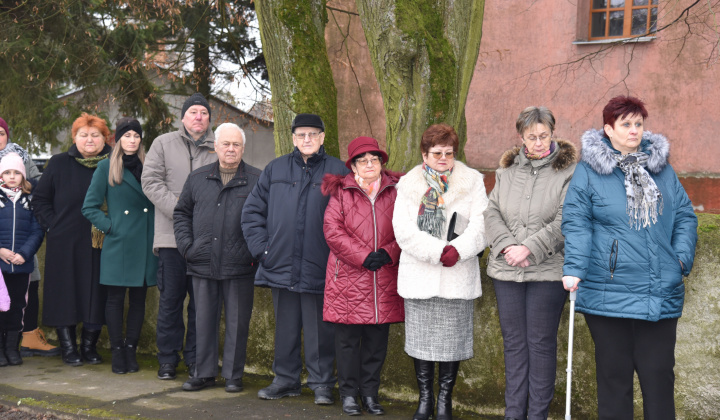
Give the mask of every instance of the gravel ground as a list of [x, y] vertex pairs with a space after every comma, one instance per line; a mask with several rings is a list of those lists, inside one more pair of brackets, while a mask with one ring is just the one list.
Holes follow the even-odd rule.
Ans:
[[61, 418], [51, 414], [39, 414], [33, 413], [28, 409], [24, 407], [16, 407], [5, 405], [0, 405], [0, 419], [23, 420], [58, 420]]

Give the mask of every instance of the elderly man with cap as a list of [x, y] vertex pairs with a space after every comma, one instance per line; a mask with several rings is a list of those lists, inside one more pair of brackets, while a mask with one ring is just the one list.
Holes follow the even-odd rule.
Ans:
[[272, 384], [257, 393], [260, 399], [278, 399], [283, 397], [300, 395], [300, 376], [302, 368], [301, 349], [301, 334], [304, 333], [305, 362], [308, 373], [308, 386], [315, 392], [315, 404], [330, 404], [334, 402], [332, 392], [336, 379], [333, 373], [334, 351], [334, 326], [322, 320], [325, 273], [329, 251], [323, 232], [323, 217], [329, 198], [321, 193], [322, 178], [328, 173], [346, 175], [349, 171], [342, 161], [326, 154], [323, 145], [325, 136], [324, 124], [319, 116], [312, 114], [298, 114], [292, 124], [294, 151], [270, 162], [263, 171], [258, 182], [245, 204], [242, 215], [242, 228], [250, 251], [260, 262], [255, 279], [255, 285], [271, 288], [276, 322], [273, 370], [275, 374]]
[[[142, 190], [155, 206], [155, 231], [153, 248], [159, 257], [157, 284], [160, 294], [158, 309], [156, 338], [159, 364], [158, 378], [165, 380], [174, 379], [180, 358], [179, 353], [184, 350], [183, 357], [190, 376], [194, 376], [196, 341], [194, 296], [191, 276], [187, 276], [187, 270], [185, 258], [177, 249], [173, 228], [173, 212], [188, 175], [194, 170], [217, 161], [214, 146], [214, 135], [210, 128], [211, 111], [209, 103], [201, 94], [195, 93], [185, 101], [181, 111], [182, 124], [179, 130], [159, 136], [154, 141], [146, 157], [142, 175]], [[187, 332], [183, 320], [183, 307], [186, 295], [189, 295]]]
[[182, 385], [184, 391], [195, 391], [214, 385], [218, 369], [218, 321], [221, 308], [225, 307], [225, 334], [222, 369], [226, 392], [240, 392], [243, 388], [242, 380], [254, 293], [254, 279], [257, 263], [249, 251], [241, 229], [241, 210], [248, 196], [257, 182], [262, 171], [245, 163], [242, 159], [246, 139], [243, 130], [233, 123], [223, 123], [215, 130], [215, 148], [218, 158], [218, 162], [207, 165], [191, 173], [184, 187], [174, 211], [174, 229], [178, 250], [186, 259], [189, 273], [193, 278], [193, 286], [196, 306], [197, 350], [195, 375]]

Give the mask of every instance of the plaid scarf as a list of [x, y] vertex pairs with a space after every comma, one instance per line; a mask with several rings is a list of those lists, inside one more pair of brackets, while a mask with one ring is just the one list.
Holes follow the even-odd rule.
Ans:
[[419, 209], [417, 223], [420, 230], [430, 233], [433, 237], [443, 238], [443, 227], [446, 219], [444, 214], [445, 204], [442, 195], [449, 189], [448, 178], [452, 173], [452, 169], [444, 172], [438, 172], [423, 163], [423, 175], [430, 188], [423, 195]]
[[650, 155], [643, 153], [637, 152], [625, 155], [615, 154], [614, 157], [625, 176], [624, 182], [626, 191], [627, 201], [626, 211], [629, 216], [629, 224], [638, 230], [642, 227], [644, 228], [656, 223], [658, 214], [662, 214], [663, 206], [663, 199], [662, 195], [653, 179], [645, 168]]

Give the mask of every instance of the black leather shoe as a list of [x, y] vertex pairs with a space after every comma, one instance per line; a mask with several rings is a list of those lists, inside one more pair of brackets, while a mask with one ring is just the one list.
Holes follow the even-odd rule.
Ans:
[[5, 355], [5, 348], [6, 332], [4, 331], [0, 331], [0, 367], [8, 366], [9, 363]]
[[82, 360], [77, 348], [75, 329], [75, 325], [68, 327], [58, 327], [56, 330], [61, 350], [62, 360], [65, 364], [72, 366], [79, 366], [83, 365]]
[[360, 405], [358, 405], [356, 397], [352, 396], [341, 396], [342, 406], [342, 410], [344, 414], [351, 416], [356, 416], [361, 415]]
[[239, 392], [243, 391], [243, 385], [242, 378], [238, 378], [236, 379], [226, 379], [225, 384], [225, 391], [230, 393]]
[[314, 389], [315, 396], [314, 403], [318, 405], [330, 405], [334, 403], [334, 399], [331, 387], [322, 386]]
[[272, 400], [279, 399], [285, 397], [291, 397], [300, 395], [300, 386], [285, 386], [273, 383], [271, 385], [258, 391], [258, 398], [268, 400]]
[[158, 379], [165, 380], [172, 380], [176, 378], [176, 365], [169, 363], [161, 363], [157, 375]]
[[126, 343], [124, 349], [125, 358], [126, 362], [127, 370], [128, 373], [134, 373], [139, 371], [139, 367], [136, 356], [137, 352], [137, 343]]
[[188, 379], [182, 386], [183, 391], [196, 391], [201, 390], [207, 387], [214, 386], [216, 381], [214, 377], [204, 378], [196, 378], [195, 377]]
[[193, 378], [195, 376], [196, 364], [197, 363], [191, 363], [187, 364], [186, 362], [187, 370], [189, 378]]
[[379, 404], [377, 396], [361, 396], [361, 400], [363, 409], [370, 414], [375, 415], [384, 415], [385, 413], [383, 407]]
[[19, 351], [20, 343], [20, 336], [22, 335], [22, 331], [7, 331], [5, 338], [5, 354], [7, 358], [9, 365], [21, 365], [23, 362]]
[[127, 369], [127, 364], [124, 346], [121, 345], [111, 346], [112, 357], [111, 355], [111, 369], [113, 373], [120, 374], [126, 374], [128, 370]]

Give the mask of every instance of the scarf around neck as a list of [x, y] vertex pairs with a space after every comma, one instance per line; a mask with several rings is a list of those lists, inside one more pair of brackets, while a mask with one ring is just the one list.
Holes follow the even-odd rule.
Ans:
[[136, 153], [135, 154], [129, 155], [123, 154], [122, 159], [123, 167], [129, 171], [140, 184], [141, 180], [141, 176], [143, 168], [143, 165]]
[[6, 183], [3, 180], [0, 184], [0, 190], [2, 190], [12, 202], [16, 202], [20, 197], [22, 193], [22, 188], [21, 186], [15, 187], [8, 187]]
[[443, 238], [443, 227], [446, 219], [444, 213], [446, 207], [442, 195], [447, 192], [449, 187], [448, 178], [452, 173], [452, 169], [442, 172], [438, 172], [423, 163], [422, 167], [423, 171], [422, 174], [429, 187], [425, 194], [423, 195], [419, 209], [417, 223], [420, 230], [430, 233], [433, 237]]
[[629, 217], [629, 224], [638, 230], [642, 227], [645, 228], [657, 222], [657, 216], [662, 214], [663, 206], [663, 197], [655, 182], [645, 168], [646, 168], [649, 157], [646, 153], [637, 152], [625, 155], [615, 154], [614, 157], [625, 176], [624, 181], [626, 192], [627, 201], [626, 210]]
[[556, 144], [555, 141], [552, 141], [549, 149], [545, 152], [541, 154], [534, 154], [530, 152], [528, 148], [524, 145], [524, 152], [526, 157], [531, 160], [538, 160], [548, 156], [552, 153], [555, 149]]
[[75, 157], [75, 160], [83, 166], [88, 168], [95, 169], [100, 161], [101, 161], [109, 157], [109, 153], [105, 153], [107, 154], [99, 155], [88, 158], [83, 158]]
[[359, 187], [369, 196], [371, 200], [375, 201], [374, 200], [377, 195], [380, 186], [382, 175], [379, 176], [377, 180], [371, 183], [366, 183], [364, 179], [359, 176], [360, 175], [355, 174], [355, 179]]

